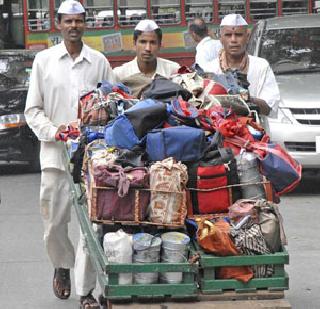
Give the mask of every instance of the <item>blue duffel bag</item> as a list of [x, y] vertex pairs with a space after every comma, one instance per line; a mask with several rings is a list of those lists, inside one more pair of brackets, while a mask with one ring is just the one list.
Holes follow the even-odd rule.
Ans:
[[202, 158], [206, 149], [206, 140], [204, 132], [202, 129], [195, 128], [187, 126], [177, 126], [161, 129], [155, 129], [147, 134], [146, 146], [146, 150], [149, 160], [154, 161], [160, 161], [168, 157], [173, 157], [179, 161], [197, 161]]
[[105, 141], [108, 146], [115, 146], [119, 148], [128, 149], [130, 150], [134, 147], [140, 143], [140, 139], [138, 138], [130, 121], [125, 115], [120, 115], [111, 123], [106, 126], [104, 132], [104, 137]]
[[166, 104], [149, 99], [148, 100], [140, 101], [135, 105], [125, 111], [123, 115], [118, 116], [114, 121], [108, 124], [105, 128], [104, 134], [105, 140], [108, 145], [131, 150], [135, 146], [140, 144], [145, 139], [145, 135], [151, 130], [160, 126], [167, 117], [167, 113]]

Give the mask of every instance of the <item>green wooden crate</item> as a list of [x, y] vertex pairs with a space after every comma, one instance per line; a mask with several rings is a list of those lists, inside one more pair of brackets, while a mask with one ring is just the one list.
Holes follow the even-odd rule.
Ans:
[[[229, 290], [246, 293], [255, 291], [259, 289], [263, 289], [271, 291], [280, 290], [285, 290], [289, 288], [289, 279], [288, 275], [285, 271], [284, 265], [289, 264], [289, 255], [285, 248], [280, 252], [273, 254], [249, 256], [233, 256], [221, 257], [206, 253], [201, 250], [196, 242], [193, 243], [194, 252], [198, 252], [200, 254], [199, 267], [199, 282], [201, 293], [206, 294], [219, 294]], [[255, 278], [246, 283], [233, 279], [220, 279], [216, 278], [216, 268], [224, 266], [240, 266], [263, 265], [265, 264], [274, 265], [274, 273], [272, 277], [264, 278]]]
[[[125, 264], [116, 264], [108, 262], [101, 245], [92, 227], [91, 221], [89, 220], [86, 200], [80, 186], [74, 184], [71, 175], [68, 173], [69, 182], [72, 190], [73, 199], [73, 203], [81, 228], [86, 240], [91, 259], [97, 272], [99, 283], [102, 289], [105, 299], [111, 299], [146, 298], [162, 297], [169, 298], [190, 298], [198, 296], [198, 286], [196, 278], [198, 271], [198, 265], [186, 262], [182, 263], [165, 263]], [[119, 285], [118, 278], [120, 273], [144, 273], [159, 272], [157, 273], [169, 272], [183, 272], [183, 279], [181, 283], [173, 284], [167, 283], [141, 284]]]

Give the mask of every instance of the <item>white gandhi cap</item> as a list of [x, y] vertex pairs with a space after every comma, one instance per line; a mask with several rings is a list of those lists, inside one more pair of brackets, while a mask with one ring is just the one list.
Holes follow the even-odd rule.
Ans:
[[227, 14], [222, 20], [220, 24], [220, 26], [247, 26], [248, 24], [243, 17], [239, 14]]
[[147, 19], [143, 20], [142, 20], [136, 25], [135, 30], [143, 31], [144, 32], [148, 32], [153, 31], [159, 28], [155, 21]]
[[85, 13], [85, 10], [81, 3], [79, 1], [71, 0], [67, 0], [62, 2], [58, 10], [58, 13], [61, 14], [80, 14]]

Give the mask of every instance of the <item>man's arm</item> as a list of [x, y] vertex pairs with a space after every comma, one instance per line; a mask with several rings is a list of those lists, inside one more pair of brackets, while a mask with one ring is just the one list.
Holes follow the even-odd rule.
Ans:
[[36, 56], [33, 64], [31, 76], [24, 115], [25, 113], [26, 120], [29, 126], [33, 131], [40, 141], [44, 141], [49, 142], [55, 141], [55, 136], [58, 129], [50, 120], [44, 113], [44, 106], [42, 84], [43, 77], [39, 62], [39, 58]]
[[[270, 117], [275, 118], [277, 115], [278, 107], [280, 100], [280, 92], [273, 72], [269, 64], [268, 63], [261, 85], [260, 85], [257, 97], [266, 104], [269, 108], [269, 112], [266, 114], [261, 110], [261, 114], [267, 115]], [[260, 104], [264, 105], [262, 103], [259, 103], [256, 105]]]

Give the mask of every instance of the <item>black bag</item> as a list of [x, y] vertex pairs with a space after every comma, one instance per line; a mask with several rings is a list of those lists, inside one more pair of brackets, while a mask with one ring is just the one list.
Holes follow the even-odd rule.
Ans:
[[150, 99], [146, 99], [148, 100], [141, 101], [124, 112], [125, 115], [131, 123], [135, 134], [140, 139], [146, 135], [149, 131], [157, 127], [163, 123], [167, 118], [167, 109], [165, 104]]
[[154, 79], [151, 84], [144, 92], [143, 96], [144, 98], [148, 98], [162, 100], [169, 100], [172, 98], [177, 98], [180, 94], [184, 100], [188, 101], [192, 96], [192, 94], [186, 89], [170, 80], [163, 77], [159, 77], [159, 78]]

